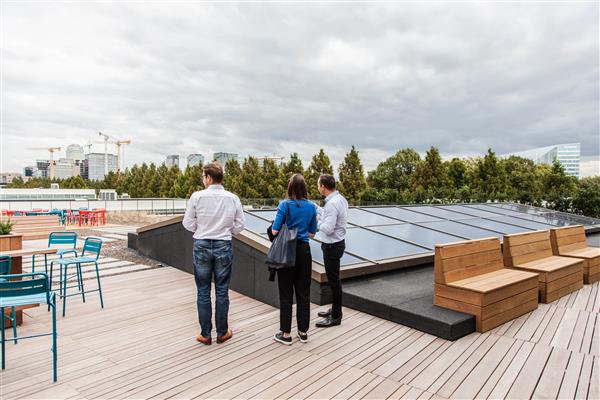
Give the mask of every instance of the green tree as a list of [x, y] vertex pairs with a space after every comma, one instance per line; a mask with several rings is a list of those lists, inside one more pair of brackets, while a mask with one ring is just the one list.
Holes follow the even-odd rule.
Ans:
[[304, 168], [301, 160], [296, 152], [295, 152], [290, 155], [290, 160], [284, 164], [283, 169], [283, 174], [285, 179], [288, 180], [293, 175], [297, 173], [304, 174]]
[[240, 178], [241, 183], [240, 192], [240, 197], [249, 199], [250, 198], [261, 198], [262, 187], [264, 183], [262, 170], [260, 167], [256, 158], [250, 156], [244, 160], [242, 167]]
[[241, 175], [242, 171], [239, 163], [237, 160], [231, 159], [226, 162], [224, 169], [224, 188], [236, 194], [241, 197], [241, 186], [242, 188]]
[[359, 153], [353, 145], [351, 149], [346, 155], [342, 163], [339, 167], [339, 176], [340, 190], [348, 200], [356, 200], [360, 199], [367, 186], [363, 167], [359, 157]]
[[262, 197], [266, 199], [278, 199], [284, 196], [286, 189], [286, 181], [282, 169], [276, 164], [274, 160], [264, 159], [262, 174], [262, 185], [260, 188]]
[[555, 161], [550, 169], [546, 169], [542, 179], [544, 198], [546, 202], [546, 207], [566, 212], [571, 211], [571, 204], [577, 185], [577, 181], [575, 177], [566, 175], [564, 168], [558, 161]]
[[326, 154], [321, 148], [317, 154], [313, 155], [311, 163], [308, 168], [305, 175], [306, 182], [308, 186], [309, 198], [314, 199], [319, 199], [322, 197], [318, 191], [317, 182], [320, 175], [324, 174], [328, 174], [333, 175], [333, 168], [329, 158]]
[[516, 201], [521, 203], [532, 204], [538, 204], [541, 199], [541, 180], [537, 174], [534, 162], [531, 160], [516, 156], [511, 156], [501, 161], [507, 177], [507, 187], [506, 189], [507, 199]]
[[596, 218], [600, 218], [600, 176], [593, 177], [581, 178], [578, 183], [578, 187], [572, 202], [574, 210], [579, 213], [588, 216]]
[[369, 172], [367, 178], [367, 182], [370, 187], [382, 193], [378, 198], [385, 202], [404, 202], [412, 198], [411, 189], [413, 184], [414, 174], [421, 159], [418, 153], [414, 149], [406, 148], [400, 150], [395, 154], [382, 162], [377, 166], [375, 170]]
[[415, 192], [418, 193], [418, 198], [427, 201], [433, 197], [440, 198], [445, 198], [449, 192], [449, 181], [447, 172], [438, 149], [432, 146], [427, 152], [424, 160], [418, 163], [415, 173], [414, 182]]
[[477, 160], [474, 183], [478, 201], [497, 200], [506, 200], [506, 195], [505, 191], [506, 187], [506, 175], [502, 164], [494, 152], [489, 148], [487, 154], [482, 158]]

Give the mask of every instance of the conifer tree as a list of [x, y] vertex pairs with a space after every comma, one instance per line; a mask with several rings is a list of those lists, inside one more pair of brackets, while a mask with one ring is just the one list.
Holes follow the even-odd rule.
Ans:
[[308, 168], [305, 175], [306, 182], [308, 186], [309, 196], [310, 199], [321, 199], [322, 197], [318, 191], [317, 182], [320, 175], [325, 174], [329, 174], [333, 175], [333, 168], [329, 158], [321, 148], [317, 154], [313, 155], [311, 163]]
[[364, 174], [364, 170], [360, 160], [358, 152], [353, 145], [350, 151], [346, 155], [342, 163], [339, 167], [339, 181], [340, 185], [339, 189], [348, 200], [356, 200], [360, 199], [362, 194], [366, 188], [366, 180]]

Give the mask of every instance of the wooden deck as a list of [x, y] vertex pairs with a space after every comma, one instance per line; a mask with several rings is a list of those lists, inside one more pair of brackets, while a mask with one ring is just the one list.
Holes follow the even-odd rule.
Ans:
[[[170, 267], [104, 277], [103, 282], [106, 309], [100, 310], [97, 295], [90, 295], [86, 304], [75, 298], [69, 300], [66, 318], [59, 318], [59, 381], [52, 384], [50, 338], [40, 338], [7, 343], [7, 368], [1, 375], [1, 395], [2, 399], [190, 398], [315, 398], [366, 398], [370, 399], [425, 398], [600, 398], [599, 380], [600, 294], [597, 282], [550, 304], [541, 304], [537, 310], [482, 334], [475, 333], [454, 342], [448, 341], [350, 309], [345, 309], [343, 326], [327, 329], [311, 329], [308, 344], [297, 341], [290, 347], [273, 342], [271, 338], [278, 328], [278, 310], [239, 294], [231, 292], [230, 324], [234, 330], [234, 338], [225, 344], [208, 346], [197, 344], [194, 339], [198, 331], [193, 277]], [[44, 307], [28, 310], [20, 335], [48, 330], [52, 321]], [[311, 315], [316, 320], [316, 305]]]

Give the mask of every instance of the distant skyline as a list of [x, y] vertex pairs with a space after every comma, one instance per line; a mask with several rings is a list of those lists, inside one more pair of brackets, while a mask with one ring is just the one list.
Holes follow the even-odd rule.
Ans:
[[[133, 140], [125, 149], [126, 166], [144, 162], [162, 163], [167, 155], [226, 152], [257, 156], [298, 152], [306, 164], [323, 147], [336, 167], [354, 143], [368, 172], [400, 148], [412, 147], [422, 154], [435, 145], [444, 158], [482, 156], [490, 146], [498, 155], [563, 143], [581, 142], [581, 176], [600, 175], [600, 71], [598, 3], [231, 3], [29, 3], [3, 2], [1, 20], [1, 99], [2, 103], [0, 171], [22, 173], [22, 168], [48, 156], [48, 152], [27, 148], [60, 146], [64, 157], [66, 146], [98, 141], [98, 130], [115, 138]], [[104, 152], [103, 144], [93, 144], [92, 152]]]

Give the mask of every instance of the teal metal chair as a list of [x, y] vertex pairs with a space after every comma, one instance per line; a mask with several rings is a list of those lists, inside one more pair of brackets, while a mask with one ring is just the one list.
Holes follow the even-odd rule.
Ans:
[[[78, 254], [76, 249], [77, 239], [77, 233], [69, 231], [58, 231], [56, 232], [51, 232], [48, 237], [48, 245], [49, 249], [53, 245], [65, 244], [72, 245], [74, 248], [62, 248], [57, 250], [56, 254], [62, 259], [63, 255], [73, 253], [76, 258]], [[48, 265], [47, 254], [43, 254], [44, 257], [45, 273], [48, 274]], [[35, 271], [35, 264], [36, 254], [32, 254], [32, 268], [31, 272], [34, 273]]]
[[[86, 292], [92, 292], [99, 291], [101, 306], [103, 308], [103, 301], [101, 285], [99, 273], [98, 260], [102, 245], [102, 239], [95, 237], [88, 237], [85, 241], [81, 256], [72, 258], [62, 258], [57, 260], [53, 260], [50, 264], [50, 285], [51, 287], [54, 263], [59, 264], [59, 292], [58, 296], [62, 299], [63, 303], [62, 315], [65, 316], [66, 308], [66, 303], [67, 297], [81, 295], [85, 304], [85, 292], [81, 267], [82, 264], [95, 264], [96, 276], [97, 277], [98, 289], [91, 290]], [[75, 265], [76, 270], [74, 275], [68, 276], [68, 269], [70, 265]], [[68, 286], [69, 279], [77, 278], [77, 286]], [[67, 289], [77, 287], [78, 293], [67, 294]]]
[[[4, 276], [11, 274], [12, 265], [12, 261], [10, 256], [0, 256], [0, 282], [8, 280]], [[3, 319], [7, 319], [10, 320], [13, 328], [14, 343], [17, 344], [17, 325], [16, 308], [12, 307], [10, 316], [2, 312], [3, 316]]]
[[[17, 339], [25, 339], [52, 335], [53, 369], [53, 381], [57, 382], [57, 343], [56, 320], [56, 308], [55, 293], [50, 290], [49, 280], [47, 274], [43, 273], [35, 273], [31, 274], [15, 274], [3, 276], [7, 279], [0, 282], [0, 312], [4, 313], [4, 308], [35, 304], [48, 304], [52, 309], [52, 333], [47, 333], [20, 337]], [[5, 336], [5, 327], [4, 318], [1, 318], [2, 371], [5, 369], [5, 343], [7, 340]]]

